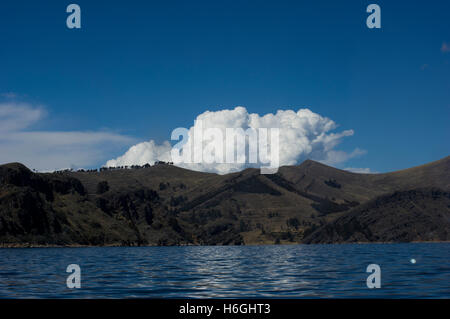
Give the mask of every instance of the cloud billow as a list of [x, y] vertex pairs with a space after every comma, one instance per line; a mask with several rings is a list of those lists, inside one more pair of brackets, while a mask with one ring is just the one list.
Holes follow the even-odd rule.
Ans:
[[[250, 113], [243, 107], [236, 108], [212, 112], [207, 111], [197, 116], [193, 126], [189, 128], [189, 139], [191, 139], [198, 123], [202, 123], [201, 129], [204, 131], [210, 128], [218, 128], [224, 131], [228, 128], [239, 128], [245, 131], [249, 128], [257, 129], [262, 128], [279, 128], [279, 165], [295, 165], [307, 158], [312, 158], [331, 165], [335, 165], [344, 162], [353, 157], [360, 156], [366, 152], [357, 148], [350, 153], [334, 149], [345, 138], [354, 134], [353, 130], [346, 130], [339, 132], [331, 132], [338, 127], [335, 122], [308, 109], [290, 110], [279, 110], [274, 114], [270, 113], [261, 116], [255, 113]], [[105, 166], [112, 167], [120, 166], [141, 165], [148, 163], [152, 164], [156, 161], [171, 161], [170, 151], [172, 147], [169, 141], [159, 144], [151, 140], [134, 145], [123, 156], [107, 161]], [[260, 167], [256, 165], [247, 163], [181, 163], [177, 166], [199, 171], [213, 172], [221, 174], [242, 170], [247, 167]], [[226, 145], [225, 141], [221, 144]]]

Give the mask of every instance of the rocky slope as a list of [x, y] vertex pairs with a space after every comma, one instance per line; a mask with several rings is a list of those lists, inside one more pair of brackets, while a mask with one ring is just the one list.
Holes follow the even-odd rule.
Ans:
[[417, 167], [386, 174], [357, 174], [340, 170], [309, 160], [297, 166], [282, 167], [276, 175], [260, 175], [258, 169], [248, 169], [238, 173], [223, 175], [195, 172], [164, 164], [143, 168], [139, 168], [84, 172], [34, 173], [19, 163], [0, 165], [0, 246], [45, 245], [187, 245], [308, 243], [359, 242], [440, 241], [450, 239], [449, 228], [450, 156], [441, 160]]
[[332, 243], [355, 242], [402, 242], [425, 241], [448, 241], [450, 237], [450, 192], [446, 192], [439, 189], [427, 188], [396, 192], [378, 197], [360, 206], [353, 209], [341, 217], [323, 226], [304, 239], [304, 243]]

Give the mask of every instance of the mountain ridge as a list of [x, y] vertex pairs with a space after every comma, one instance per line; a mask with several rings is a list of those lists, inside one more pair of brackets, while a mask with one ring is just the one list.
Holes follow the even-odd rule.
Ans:
[[[0, 246], [77, 245], [212, 245], [322, 243], [388, 240], [394, 241], [417, 241], [450, 240], [445, 220], [450, 220], [450, 209], [446, 195], [450, 190], [450, 155], [443, 159], [403, 170], [379, 174], [362, 174], [337, 169], [309, 159], [299, 165], [280, 167], [277, 174], [261, 175], [258, 169], [250, 168], [239, 172], [223, 175], [193, 171], [165, 164], [142, 168], [119, 169], [98, 171], [35, 173], [19, 163], [0, 164]], [[407, 219], [409, 224], [403, 231], [408, 235], [390, 238], [383, 235], [388, 225], [365, 223], [369, 215], [380, 221], [390, 217], [403, 216], [394, 220], [400, 224]], [[350, 217], [379, 235], [373, 236], [358, 235], [356, 226], [352, 234], [341, 231]], [[408, 201], [416, 204], [412, 215], [404, 214]], [[389, 196], [395, 194], [399, 200], [392, 202]], [[418, 209], [426, 206], [433, 214]], [[419, 220], [425, 223], [425, 229], [420, 225]], [[414, 233], [419, 227], [421, 236]], [[437, 200], [433, 192], [441, 194]], [[438, 232], [433, 227], [441, 228]]]

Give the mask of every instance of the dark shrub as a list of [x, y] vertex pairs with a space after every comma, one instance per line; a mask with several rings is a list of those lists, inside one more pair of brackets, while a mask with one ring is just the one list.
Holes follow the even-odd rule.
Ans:
[[97, 186], [97, 194], [102, 194], [108, 191], [109, 190], [109, 186], [107, 182], [108, 181], [101, 181], [103, 182], [99, 182]]

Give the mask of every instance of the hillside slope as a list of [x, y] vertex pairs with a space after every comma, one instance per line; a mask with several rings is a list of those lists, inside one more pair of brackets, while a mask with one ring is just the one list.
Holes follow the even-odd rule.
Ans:
[[352, 210], [334, 221], [323, 226], [304, 239], [304, 243], [334, 243], [357, 242], [401, 242], [424, 241], [450, 241], [450, 192], [446, 192], [439, 189], [426, 188], [399, 192], [378, 197]]
[[[224, 175], [196, 172], [168, 165], [157, 165], [145, 168], [120, 169], [85, 172], [66, 172], [37, 174], [18, 163], [0, 165], [0, 244], [5, 245], [169, 245], [264, 244], [309, 242], [448, 240], [448, 225], [444, 221], [449, 211], [446, 194], [450, 191], [450, 156], [441, 160], [417, 167], [385, 174], [357, 174], [337, 169], [309, 160], [297, 166], [281, 167], [277, 174], [261, 175], [257, 169], [247, 169], [241, 172]], [[357, 216], [362, 227], [375, 227], [374, 236], [339, 231], [340, 227]], [[401, 230], [408, 235], [388, 236], [383, 233], [389, 229], [384, 220], [407, 225]], [[409, 203], [415, 203], [411, 211], [418, 221], [410, 222]], [[375, 219], [377, 224], [369, 223], [365, 220]], [[387, 200], [392, 195], [399, 200]], [[443, 194], [433, 200], [436, 193]], [[418, 226], [419, 219], [424, 227]]]

